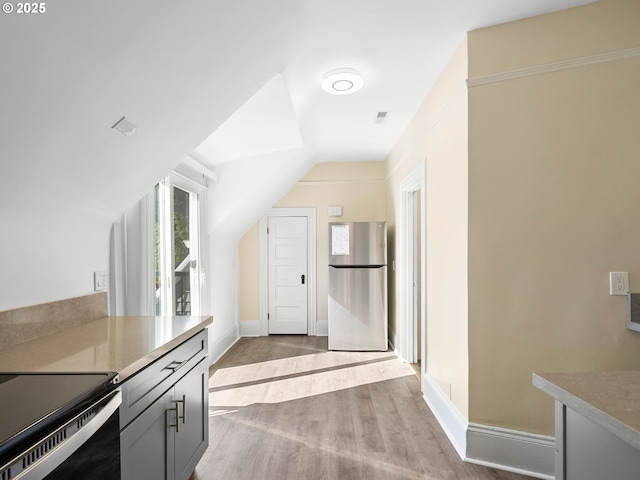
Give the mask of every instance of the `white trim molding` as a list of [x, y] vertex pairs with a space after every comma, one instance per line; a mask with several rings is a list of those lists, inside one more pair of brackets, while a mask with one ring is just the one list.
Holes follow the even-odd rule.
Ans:
[[267, 232], [268, 218], [277, 216], [284, 217], [288, 216], [307, 217], [308, 284], [308, 297], [307, 304], [308, 316], [307, 335], [312, 336], [318, 335], [317, 322], [317, 293], [316, 284], [317, 280], [316, 267], [316, 242], [316, 208], [272, 208], [259, 220], [259, 267], [260, 289], [260, 326], [258, 336], [268, 336], [268, 322], [267, 318], [268, 310], [268, 243]]
[[[419, 353], [421, 359], [426, 359], [426, 338], [421, 338], [420, 347], [421, 352], [417, 352], [418, 338], [418, 329], [414, 321], [414, 311], [416, 290], [414, 286], [415, 244], [415, 210], [414, 195], [416, 191], [423, 190], [420, 199], [420, 249], [420, 286], [419, 305], [421, 326], [420, 331], [423, 337], [426, 331], [426, 225], [426, 161], [422, 160], [400, 183], [401, 197], [401, 204], [400, 243], [401, 247], [400, 256], [400, 291], [402, 292], [399, 337], [395, 339], [395, 345], [400, 357], [411, 363], [417, 363]], [[420, 367], [425, 370], [425, 360]]]
[[555, 469], [555, 438], [547, 436], [479, 424], [469, 423], [467, 433], [467, 453], [465, 461], [547, 480], [553, 480]]
[[297, 185], [304, 186], [324, 186], [347, 185], [352, 185], [385, 184], [386, 180], [384, 179], [374, 179], [370, 180], [339, 180], [317, 181], [306, 181], [302, 180], [297, 182]]
[[211, 330], [209, 330], [209, 364], [210, 366], [217, 362], [240, 338], [237, 325], [235, 326], [213, 341], [213, 334]]
[[241, 337], [254, 337], [261, 336], [261, 325], [260, 320], [239, 320], [239, 332]]
[[461, 459], [466, 459], [467, 443], [467, 434], [468, 422], [460, 413], [455, 406], [430, 376], [423, 372], [421, 376], [423, 397], [434, 415], [440, 424]]
[[469, 88], [511, 80], [519, 78], [555, 72], [603, 63], [621, 60], [640, 56], [640, 47], [609, 52], [550, 63], [503, 72], [486, 75], [467, 79], [467, 85]]
[[429, 375], [423, 372], [422, 377], [422, 388], [424, 399], [446, 434], [461, 459], [467, 462], [548, 480], [554, 480], [555, 462], [555, 439], [552, 437], [468, 422], [460, 413], [452, 402]]

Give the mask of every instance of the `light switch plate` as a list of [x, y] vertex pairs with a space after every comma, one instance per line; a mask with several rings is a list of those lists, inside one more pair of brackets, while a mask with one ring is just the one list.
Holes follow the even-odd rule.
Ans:
[[107, 289], [108, 276], [106, 271], [94, 271], [94, 291], [102, 291]]
[[629, 292], [629, 287], [628, 272], [610, 272], [610, 295], [622, 295], [626, 296]]
[[341, 217], [342, 215], [342, 206], [329, 206], [328, 209], [328, 216], [331, 217]]

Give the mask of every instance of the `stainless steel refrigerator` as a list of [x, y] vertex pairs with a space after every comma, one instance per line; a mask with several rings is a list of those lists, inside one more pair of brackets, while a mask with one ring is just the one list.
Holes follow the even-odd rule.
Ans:
[[386, 351], [388, 347], [387, 292], [387, 235], [385, 222], [356, 222], [346, 223], [330, 222], [329, 227], [329, 292], [328, 315], [328, 350], [369, 351]]

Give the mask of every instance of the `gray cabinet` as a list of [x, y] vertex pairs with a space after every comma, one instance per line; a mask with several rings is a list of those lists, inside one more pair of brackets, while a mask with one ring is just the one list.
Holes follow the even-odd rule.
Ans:
[[132, 479], [169, 479], [168, 473], [172, 466], [172, 460], [169, 460], [169, 455], [174, 456], [166, 447], [170, 442], [167, 426], [167, 413], [171, 407], [171, 401], [173, 397], [173, 391], [169, 391], [156, 400], [149, 408], [121, 432], [121, 471], [123, 480]]
[[204, 359], [194, 369], [177, 383], [174, 388], [174, 399], [177, 409], [171, 413], [177, 414], [176, 427], [169, 427], [170, 434], [175, 437], [174, 446], [174, 479], [179, 480], [189, 478], [208, 446], [208, 363]]
[[640, 407], [638, 401], [640, 394], [640, 371], [606, 371], [602, 372], [565, 372], [533, 374], [533, 382], [535, 386], [555, 399], [555, 433], [556, 439], [555, 480], [637, 480], [640, 476]]
[[122, 480], [152, 479], [157, 480], [187, 480], [208, 446], [208, 363], [206, 359], [206, 343], [207, 335], [206, 330], [178, 347], [135, 376], [123, 383], [123, 403], [120, 414], [121, 424], [121, 446]]
[[605, 479], [626, 480], [637, 480], [640, 476], [640, 451], [597, 424], [556, 400], [556, 480], [601, 480]]

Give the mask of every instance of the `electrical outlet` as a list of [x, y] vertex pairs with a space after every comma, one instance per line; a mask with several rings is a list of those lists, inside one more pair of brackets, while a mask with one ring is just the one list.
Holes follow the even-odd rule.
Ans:
[[629, 292], [629, 287], [628, 272], [610, 272], [610, 295], [624, 295], [626, 296]]
[[94, 291], [102, 291], [107, 289], [108, 276], [106, 271], [94, 271]]

